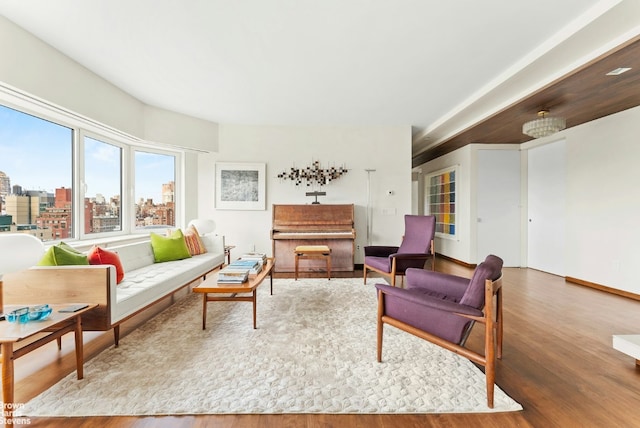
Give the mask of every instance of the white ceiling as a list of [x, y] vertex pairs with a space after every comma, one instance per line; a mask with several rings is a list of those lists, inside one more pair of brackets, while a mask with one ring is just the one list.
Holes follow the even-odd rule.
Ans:
[[0, 13], [97, 74], [147, 104], [220, 123], [284, 125], [411, 125], [417, 137], [428, 140], [429, 134], [470, 105], [525, 71], [527, 66], [615, 7], [619, 0], [482, 0], [437, 1], [431, 0], [39, 0], [0, 0]]

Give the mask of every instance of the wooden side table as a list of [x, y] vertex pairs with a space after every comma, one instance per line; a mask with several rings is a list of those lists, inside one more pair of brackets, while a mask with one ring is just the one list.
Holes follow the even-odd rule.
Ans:
[[[52, 304], [52, 312], [45, 320], [31, 321], [24, 323], [10, 323], [6, 320], [0, 321], [0, 344], [1, 356], [0, 361], [2, 365], [2, 390], [5, 416], [11, 417], [13, 408], [15, 408], [14, 395], [14, 360], [54, 340], [59, 340], [65, 333], [74, 332], [75, 338], [76, 367], [78, 380], [83, 378], [83, 344], [81, 320], [82, 314], [96, 307], [96, 304], [88, 304], [86, 308], [74, 312], [66, 313], [58, 312], [71, 304]], [[46, 335], [21, 347], [13, 346], [35, 335], [44, 333]], [[16, 306], [12, 305], [4, 308], [6, 313], [27, 305]]]
[[331, 275], [331, 249], [325, 245], [309, 245], [305, 246], [297, 246], [294, 251], [295, 255], [295, 272], [294, 277], [296, 281], [298, 278], [298, 274], [299, 260], [304, 259], [324, 259], [326, 263], [327, 276], [330, 281]]

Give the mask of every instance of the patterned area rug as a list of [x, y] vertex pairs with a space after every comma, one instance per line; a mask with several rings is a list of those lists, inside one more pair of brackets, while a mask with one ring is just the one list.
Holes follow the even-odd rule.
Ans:
[[372, 280], [365, 286], [360, 279], [323, 279], [274, 279], [274, 295], [269, 295], [268, 281], [258, 289], [258, 329], [252, 329], [252, 306], [245, 302], [208, 302], [207, 331], [201, 328], [202, 296], [193, 294], [175, 304], [121, 340], [119, 348], [110, 348], [85, 364], [85, 379], [78, 381], [74, 372], [24, 406], [20, 413], [25, 416], [57, 416], [287, 413], [432, 413], [521, 411], [521, 406], [496, 386], [494, 410], [487, 408], [484, 373], [466, 359], [389, 326], [385, 328], [382, 364], [376, 361], [376, 297]]

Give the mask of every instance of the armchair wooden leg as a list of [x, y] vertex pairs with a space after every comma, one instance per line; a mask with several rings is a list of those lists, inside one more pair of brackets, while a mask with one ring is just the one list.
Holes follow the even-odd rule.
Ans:
[[497, 351], [496, 355], [498, 359], [502, 359], [503, 337], [503, 326], [502, 303], [502, 290], [500, 289], [496, 294], [496, 329], [497, 327], [496, 336], [497, 341], [496, 348], [497, 346]]
[[397, 262], [396, 257], [392, 257], [390, 273], [391, 277], [391, 285], [395, 287], [396, 281], [397, 266]]
[[384, 311], [384, 295], [382, 291], [378, 291], [378, 303], [377, 326], [377, 361], [380, 362], [382, 361], [382, 351], [383, 329], [383, 323], [382, 318]]
[[495, 374], [495, 367], [490, 368], [488, 364], [485, 371], [487, 386], [487, 404], [489, 408], [494, 409], [494, 396]]
[[494, 395], [495, 373], [495, 360], [494, 327], [493, 322], [487, 322], [485, 325], [485, 372], [487, 396], [487, 404], [489, 408], [494, 408]]
[[367, 276], [367, 269], [365, 265], [363, 268], [364, 275], [363, 276], [364, 282], [363, 282], [366, 286]]
[[435, 254], [436, 256], [435, 249], [435, 244], [434, 240], [431, 240], [430, 245], [430, 251], [432, 262], [432, 271], [435, 271]]
[[[499, 329], [498, 322], [493, 321], [494, 316], [493, 297], [493, 284], [489, 279], [485, 283], [485, 306], [484, 310], [485, 314], [485, 345], [484, 343], [485, 351], [484, 355], [485, 363], [485, 370], [487, 397], [487, 404], [489, 408], [494, 408], [494, 391], [496, 368], [496, 335], [499, 336], [498, 329]], [[496, 302], [496, 314], [500, 314], [497, 302]], [[496, 320], [499, 320], [498, 315], [496, 315]], [[501, 337], [497, 339], [501, 342]]]

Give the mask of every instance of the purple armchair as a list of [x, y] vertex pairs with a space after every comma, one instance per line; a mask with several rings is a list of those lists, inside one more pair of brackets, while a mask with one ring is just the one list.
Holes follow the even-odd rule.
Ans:
[[[502, 314], [502, 273], [503, 259], [490, 254], [476, 268], [471, 279], [419, 269], [406, 269], [406, 288], [402, 289], [383, 284], [375, 284], [378, 292], [377, 353], [378, 362], [382, 362], [382, 349], [383, 327], [385, 323], [391, 325], [463, 356], [475, 363], [484, 366], [487, 385], [487, 402], [489, 407], [493, 408], [496, 356], [499, 360], [502, 356], [503, 319]], [[484, 324], [484, 355], [465, 347], [465, 342], [475, 322]]]
[[405, 274], [407, 268], [418, 268], [423, 269], [427, 260], [431, 258], [431, 270], [435, 269], [434, 237], [435, 233], [435, 216], [405, 215], [405, 232], [400, 246], [368, 246], [364, 247], [365, 254], [363, 271], [365, 285], [367, 278], [367, 271], [371, 270], [390, 278], [390, 284], [395, 287], [396, 276]]

